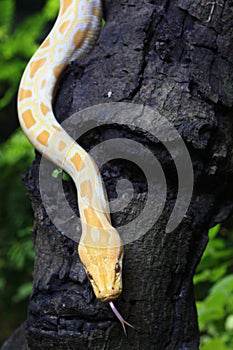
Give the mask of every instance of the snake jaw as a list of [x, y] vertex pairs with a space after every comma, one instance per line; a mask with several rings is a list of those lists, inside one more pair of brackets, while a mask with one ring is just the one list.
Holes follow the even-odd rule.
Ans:
[[115, 315], [121, 323], [122, 326], [125, 334], [127, 336], [126, 328], [125, 325], [127, 325], [132, 328], [134, 328], [134, 326], [127, 322], [121, 315], [116, 308], [112, 301], [110, 301], [109, 304], [111, 308]]
[[118, 298], [121, 293], [122, 290], [120, 290], [116, 293], [104, 294], [104, 295], [100, 297], [99, 294], [97, 299], [101, 301], [102, 302], [111, 302], [115, 299]]

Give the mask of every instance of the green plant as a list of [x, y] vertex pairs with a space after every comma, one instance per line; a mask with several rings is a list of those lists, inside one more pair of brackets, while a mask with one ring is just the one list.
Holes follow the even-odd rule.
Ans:
[[[26, 301], [29, 297], [31, 288], [34, 254], [32, 239], [30, 233], [33, 221], [33, 216], [29, 199], [27, 198], [25, 186], [22, 181], [22, 175], [28, 168], [34, 156], [34, 151], [32, 147], [21, 131], [17, 130], [8, 141], [1, 145], [0, 152], [0, 191], [1, 193], [0, 210], [0, 290], [1, 338], [10, 335], [13, 326], [18, 325], [26, 315]], [[17, 314], [14, 310], [17, 309]]]
[[208, 231], [210, 240], [201, 262], [197, 269], [194, 281], [196, 287], [198, 316], [199, 322], [199, 326], [201, 333], [201, 350], [220, 350], [229, 350], [233, 348], [233, 276], [232, 272], [233, 264], [233, 239], [230, 233], [218, 225]]
[[52, 177], [57, 178], [58, 178], [58, 177], [61, 173], [62, 179], [62, 180], [67, 181], [71, 181], [71, 177], [63, 170], [60, 168], [56, 168], [52, 173]]
[[36, 50], [38, 46], [37, 40], [41, 41], [41, 38], [46, 34], [44, 31], [45, 25], [49, 22], [54, 19], [58, 10], [59, 2], [52, 0], [48, 0], [41, 12], [27, 18], [16, 27], [14, 22], [15, 8], [15, 0], [1, 0], [0, 5], [0, 52], [1, 50], [0, 61], [1, 72], [0, 79], [0, 110], [10, 102], [17, 91], [19, 82], [27, 62]]
[[[0, 208], [0, 312], [1, 316], [0, 323], [0, 342], [10, 335], [14, 329], [26, 316], [27, 300], [30, 294], [31, 288], [34, 255], [32, 239], [30, 233], [33, 221], [33, 215], [30, 202], [27, 196], [25, 187], [22, 181], [22, 174], [27, 171], [34, 156], [34, 150], [21, 131], [16, 131], [8, 141], [1, 145], [0, 152], [0, 191], [1, 195]], [[42, 10], [30, 17], [19, 18], [16, 13], [16, 0], [0, 0], [0, 65], [1, 69], [0, 78], [0, 114], [1, 122], [9, 119], [9, 112], [5, 107], [15, 98], [23, 71], [28, 61], [38, 47], [38, 43], [45, 37], [52, 24], [46, 29], [46, 25], [56, 17], [60, 1], [47, 0]]]

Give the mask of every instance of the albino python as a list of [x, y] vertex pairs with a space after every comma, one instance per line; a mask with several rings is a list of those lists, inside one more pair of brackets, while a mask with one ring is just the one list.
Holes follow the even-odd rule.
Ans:
[[82, 234], [78, 248], [79, 256], [85, 268], [97, 299], [109, 303], [113, 311], [120, 321], [125, 331], [125, 324], [132, 326], [124, 320], [115, 307], [112, 301], [119, 296], [122, 290], [122, 270], [123, 246], [121, 238], [111, 224], [108, 204], [99, 172], [93, 160], [62, 128], [55, 118], [52, 108], [54, 93], [57, 82], [68, 63], [87, 53], [93, 45], [100, 31], [102, 15], [101, 0], [60, 0], [60, 10], [55, 24], [48, 36], [31, 59], [25, 70], [20, 84], [18, 96], [18, 113], [21, 126], [28, 139], [41, 154], [66, 171], [72, 177], [77, 189], [79, 209], [82, 226]]

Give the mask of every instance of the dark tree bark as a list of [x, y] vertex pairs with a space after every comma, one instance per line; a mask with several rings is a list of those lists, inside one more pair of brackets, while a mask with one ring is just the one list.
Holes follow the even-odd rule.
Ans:
[[[72, 63], [63, 75], [55, 101], [56, 116], [68, 116], [87, 107], [101, 103], [120, 102], [139, 103], [150, 106], [164, 116], [176, 127], [189, 149], [194, 168], [194, 191], [188, 212], [180, 225], [171, 233], [166, 233], [165, 228], [175, 202], [177, 190], [177, 178], [173, 161], [162, 145], [143, 131], [115, 125], [106, 126], [85, 135], [79, 142], [87, 149], [113, 135], [137, 140], [152, 150], [162, 166], [168, 182], [168, 193], [165, 207], [159, 219], [148, 233], [138, 240], [125, 246], [124, 271], [123, 275], [124, 291], [115, 304], [128, 321], [134, 325], [136, 329], [129, 329], [127, 338], [107, 305], [97, 301], [77, 255], [77, 244], [55, 229], [43, 207], [39, 191], [38, 171], [40, 156], [36, 158], [25, 181], [30, 194], [35, 214], [34, 238], [36, 255], [33, 292], [29, 306], [26, 330], [28, 348], [32, 350], [47, 349], [141, 349], [175, 350], [182, 349], [198, 349], [199, 339], [192, 278], [207, 242], [207, 230], [216, 223], [225, 220], [233, 211], [232, 171], [232, 145], [233, 59], [232, 2], [227, 0], [215, 5], [199, 0], [150, 1], [144, 0], [104, 0], [106, 24], [93, 51], [82, 61]], [[123, 161], [112, 161], [103, 167], [102, 172], [110, 199], [115, 197], [115, 179], [128, 178], [141, 189], [126, 210], [113, 216], [113, 222], [116, 226], [125, 220], [131, 221], [140, 211], [145, 199], [146, 184], [143, 177], [137, 170], [129, 171], [131, 166]], [[70, 182], [63, 186], [71, 206], [77, 211], [76, 195], [74, 185]], [[12, 349], [6, 344], [4, 350]], [[109, 90], [113, 94], [108, 97]]]

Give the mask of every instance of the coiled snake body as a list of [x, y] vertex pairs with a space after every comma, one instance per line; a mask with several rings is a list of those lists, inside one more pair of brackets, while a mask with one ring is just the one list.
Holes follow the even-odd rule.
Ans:
[[108, 302], [124, 328], [127, 323], [117, 311], [112, 301], [122, 292], [122, 270], [123, 246], [120, 236], [111, 224], [108, 205], [100, 176], [97, 168], [91, 157], [68, 135], [56, 120], [53, 113], [52, 106], [55, 86], [62, 72], [69, 62], [86, 54], [93, 45], [99, 33], [102, 15], [101, 0], [60, 0], [60, 11], [54, 27], [48, 36], [31, 59], [26, 68], [21, 81], [18, 96], [18, 113], [21, 126], [28, 139], [41, 154], [66, 171], [73, 179], [77, 188], [79, 209], [82, 226], [82, 234], [79, 244], [78, 250], [80, 258], [86, 270], [96, 296], [99, 300]]

